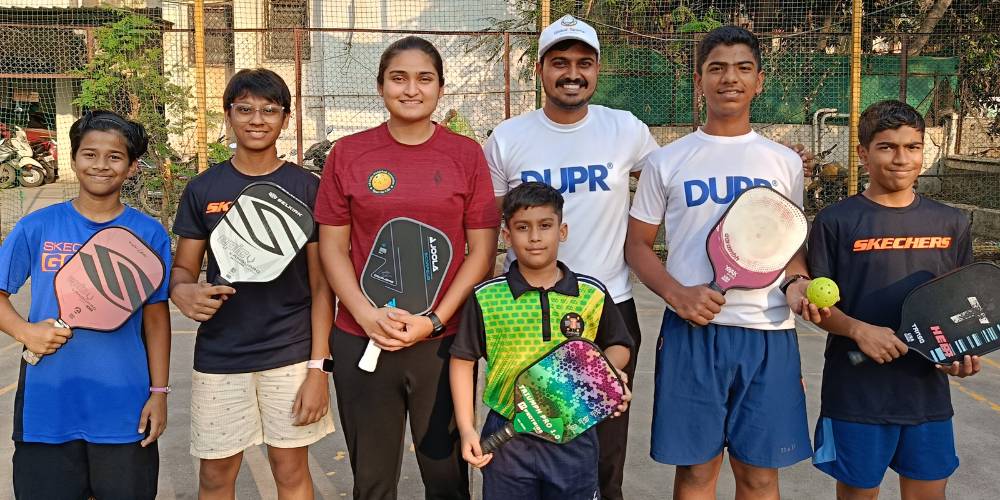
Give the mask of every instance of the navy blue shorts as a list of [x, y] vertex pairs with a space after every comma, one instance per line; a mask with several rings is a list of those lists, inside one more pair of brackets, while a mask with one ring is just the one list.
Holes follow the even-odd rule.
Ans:
[[657, 344], [651, 451], [651, 457], [658, 462], [677, 465], [693, 465], [706, 463], [727, 448], [731, 457], [752, 466], [770, 468], [789, 466], [811, 456], [804, 390], [802, 385], [797, 337], [794, 329], [769, 331], [713, 324], [703, 327], [693, 327], [667, 308]]
[[[493, 460], [482, 469], [483, 479], [483, 500], [591, 500], [599, 498], [598, 473], [599, 446], [595, 426], [568, 443], [556, 444], [529, 436], [519, 435], [494, 452]], [[498, 413], [489, 411], [482, 433], [483, 439], [504, 426], [508, 421]]]
[[886, 470], [889, 466], [901, 476], [911, 479], [929, 481], [947, 479], [957, 468], [960, 463], [955, 450], [952, 420], [935, 421], [914, 425], [882, 424], [868, 424], [821, 417], [817, 424], [815, 434], [816, 451], [813, 462], [817, 468], [841, 482], [855, 488], [866, 489], [878, 487], [882, 481]]

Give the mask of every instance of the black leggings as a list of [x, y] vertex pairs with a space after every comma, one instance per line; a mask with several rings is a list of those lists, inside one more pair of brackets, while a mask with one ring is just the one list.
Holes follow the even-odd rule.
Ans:
[[335, 367], [333, 375], [339, 412], [354, 476], [354, 498], [368, 500], [392, 500], [396, 499], [401, 467], [406, 420], [408, 415], [418, 463], [427, 499], [469, 499], [468, 468], [461, 456], [459, 435], [455, 424], [448, 369], [452, 337], [425, 341], [395, 352], [382, 351], [375, 373], [364, 372], [357, 367], [368, 342], [368, 337], [353, 336], [335, 327], [330, 341]]

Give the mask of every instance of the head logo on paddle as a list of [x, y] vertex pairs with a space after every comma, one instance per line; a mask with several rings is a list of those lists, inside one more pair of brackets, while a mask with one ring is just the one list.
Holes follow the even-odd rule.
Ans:
[[[961, 362], [965, 355], [984, 355], [1000, 348], [1000, 266], [986, 262], [979, 262], [961, 268], [933, 279], [913, 289], [905, 298], [902, 306], [900, 326], [895, 334], [906, 346], [932, 362], [944, 365], [957, 361]], [[857, 350], [848, 353], [852, 364], [859, 364], [868, 358]]]
[[278, 277], [307, 243], [313, 233], [315, 225], [309, 207], [276, 184], [269, 182], [255, 182], [245, 188], [210, 234], [210, 247], [221, 272], [216, 284], [229, 284], [241, 282], [268, 282]]
[[[389, 306], [398, 308], [417, 315], [427, 313], [434, 306], [452, 259], [452, 246], [446, 235], [438, 229], [413, 219], [401, 217], [387, 221], [378, 232], [360, 278], [360, 288], [371, 303], [377, 307]], [[374, 372], [381, 349], [371, 340], [358, 366], [364, 370]]]
[[564, 342], [517, 375], [514, 392], [516, 414], [502, 429], [482, 440], [482, 453], [491, 453], [518, 434], [526, 434], [559, 444], [569, 442], [603, 420], [613, 415], [624, 402], [625, 388], [620, 378], [598, 346], [583, 338], [573, 338]]
[[[55, 326], [66, 328], [81, 328], [103, 332], [115, 331], [130, 318], [162, 284], [166, 273], [163, 261], [146, 243], [126, 228], [114, 226], [97, 231], [59, 270], [54, 277], [54, 287], [59, 309], [59, 316]], [[43, 357], [25, 349], [21, 356], [33, 366]]]

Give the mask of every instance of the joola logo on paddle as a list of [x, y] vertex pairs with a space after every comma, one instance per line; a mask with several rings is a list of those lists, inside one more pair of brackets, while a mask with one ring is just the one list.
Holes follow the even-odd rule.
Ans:
[[436, 273], [439, 269], [438, 264], [439, 259], [438, 254], [438, 250], [436, 244], [437, 240], [433, 237], [429, 237], [428, 242], [431, 270]]
[[[293, 222], [288, 215], [263, 202], [252, 200], [249, 204], [254, 210], [244, 210], [243, 203], [234, 205], [241, 227], [233, 226], [232, 216], [222, 219], [236, 235], [249, 244], [278, 256], [283, 256], [286, 246], [290, 252], [295, 252], [294, 244], [297, 240], [292, 230]], [[281, 230], [277, 235], [272, 229], [276, 224]]]
[[138, 308], [150, 294], [154, 291], [154, 287], [150, 279], [137, 263], [120, 253], [103, 246], [95, 245], [95, 255], [85, 252], [78, 253], [89, 280], [96, 290], [105, 298], [115, 306], [127, 311], [132, 311]]

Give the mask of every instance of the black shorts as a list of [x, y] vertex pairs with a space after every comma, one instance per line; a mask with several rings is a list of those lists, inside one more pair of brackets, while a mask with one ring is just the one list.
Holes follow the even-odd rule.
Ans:
[[26, 442], [16, 442], [13, 458], [13, 482], [16, 499], [79, 500], [95, 497], [101, 500], [153, 500], [157, 492], [158, 470], [159, 460], [156, 441], [144, 448], [137, 443], [119, 444], [94, 444], [79, 439], [65, 443], [53, 444]]

